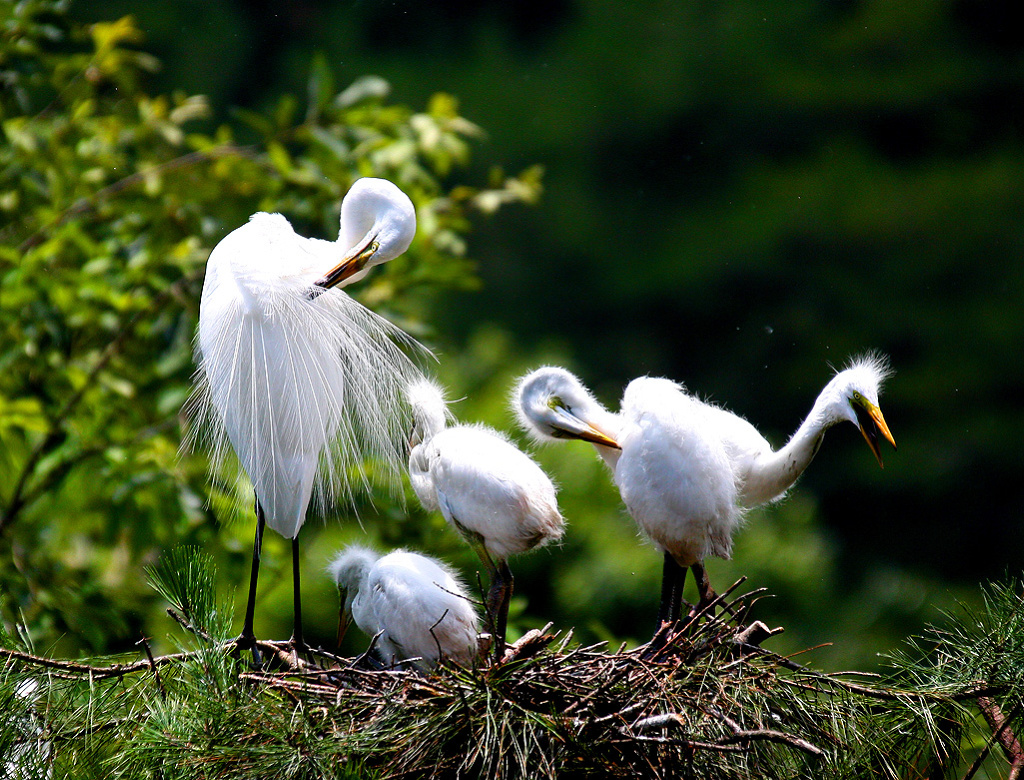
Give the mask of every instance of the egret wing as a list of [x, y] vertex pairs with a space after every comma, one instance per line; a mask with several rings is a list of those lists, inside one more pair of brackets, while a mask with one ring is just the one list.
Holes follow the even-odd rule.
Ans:
[[419, 373], [402, 348], [416, 343], [392, 325], [336, 289], [311, 296], [307, 267], [323, 248], [295, 235], [282, 216], [263, 214], [227, 237], [212, 252], [203, 291], [197, 348], [198, 384], [191, 408], [195, 426], [192, 438], [211, 438], [217, 455], [223, 454], [229, 441], [254, 485], [272, 528], [293, 537], [302, 521], [314, 483], [320, 484], [320, 503], [326, 503], [340, 493], [347, 500], [356, 486], [368, 487], [362, 462], [370, 458], [383, 467], [379, 471], [397, 490], [403, 465], [402, 438], [409, 424], [400, 389]]
[[435, 435], [433, 442], [439, 455], [431, 468], [433, 483], [446, 518], [479, 535], [492, 555], [503, 559], [561, 535], [563, 520], [558, 510], [554, 486], [537, 464], [498, 434], [482, 427], [460, 426]]
[[437, 566], [435, 572], [423, 572], [402, 564], [386, 563], [377, 567], [371, 576], [370, 586], [372, 607], [387, 642], [387, 650], [397, 660], [422, 657], [424, 667], [432, 667], [441, 655], [464, 658], [469, 646], [475, 646], [476, 630], [472, 622], [465, 619], [468, 603], [451, 593], [453, 587], [446, 587], [447, 574]]

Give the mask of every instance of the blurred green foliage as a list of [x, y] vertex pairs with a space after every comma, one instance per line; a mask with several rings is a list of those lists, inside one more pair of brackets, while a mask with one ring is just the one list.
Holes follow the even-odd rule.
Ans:
[[[868, 667], [930, 620], [945, 624], [953, 601], [977, 602], [975, 582], [1021, 568], [1024, 522], [1013, 490], [1024, 427], [1022, 391], [1024, 196], [1024, 34], [999, 0], [685, 3], [503, 2], [266, 3], [0, 0], [0, 639], [57, 656], [136, 650], [140, 636], [152, 636], [158, 651], [182, 641], [163, 612], [185, 544], [204, 549], [218, 568], [217, 592], [203, 608], [225, 603], [247, 572], [252, 530], [249, 488], [229, 474], [210, 475], [204, 453], [179, 454], [203, 267], [212, 245], [256, 210], [282, 211], [303, 234], [334, 238], [341, 196], [358, 175], [381, 175], [396, 181], [416, 202], [420, 228], [408, 256], [377, 270], [352, 293], [434, 347], [457, 417], [512, 429], [507, 396], [516, 376], [542, 363], [566, 364], [614, 408], [626, 380], [642, 373], [665, 374], [747, 416], [778, 443], [795, 427], [836, 364], [869, 347], [889, 353], [897, 371], [881, 401], [900, 447], [880, 472], [853, 430], [837, 429], [787, 501], [750, 513], [732, 561], [710, 561], [711, 580], [721, 589], [741, 576], [773, 595], [758, 602], [756, 617], [787, 629], [770, 647], [785, 654], [830, 642], [801, 659], [826, 668]], [[650, 634], [660, 573], [658, 555], [638, 536], [602, 466], [587, 446], [568, 442], [536, 453], [557, 482], [569, 528], [563, 543], [512, 562], [517, 579], [510, 637], [550, 620], [584, 639], [643, 640]], [[303, 528], [306, 628], [313, 642], [330, 642], [337, 598], [321, 571], [335, 548], [350, 541], [420, 548], [453, 561], [472, 580], [478, 562], [438, 516], [423, 513], [409, 493], [406, 503], [368, 502]], [[967, 681], [992, 653], [987, 630], [949, 634], [970, 662], [951, 668], [930, 644], [897, 661], [917, 687]], [[268, 535], [257, 616], [260, 636], [286, 636], [291, 623], [289, 564], [285, 540]], [[539, 168], [511, 177], [489, 167], [492, 148], [513, 168], [544, 163], [544, 207], [475, 218], [539, 198]], [[367, 640], [350, 631], [345, 652], [359, 652]], [[1020, 649], [993, 628], [998, 647]], [[103, 754], [87, 770], [104, 777]]]
[[[966, 587], [1022, 569], [1024, 521], [1013, 492], [1023, 431], [1024, 364], [1015, 358], [1024, 339], [1024, 223], [1019, 218], [1024, 158], [1024, 29], [1001, 0], [935, 0], [906, 4], [851, 0], [602, 3], [595, 0], [351, 3], [314, 0], [285, 7], [250, 1], [205, 3], [204, 21], [191, 23], [188, 3], [133, 6], [168, 68], [156, 78], [225, 97], [221, 105], [267, 106], [282, 92], [298, 92], [311, 48], [340, 73], [383, 75], [405, 100], [420, 101], [440, 86], [453, 92], [509, 165], [544, 164], [544, 207], [513, 211], [479, 225], [471, 241], [482, 284], [479, 292], [441, 294], [431, 313], [446, 363], [478, 345], [474, 358], [494, 367], [489, 398], [499, 398], [515, 374], [500, 363], [532, 367], [543, 360], [568, 363], [613, 407], [626, 380], [645, 373], [669, 375], [747, 417], [777, 444], [795, 428], [831, 371], [853, 353], [872, 348], [890, 354], [897, 372], [881, 401], [900, 448], [880, 471], [854, 432], [836, 429], [788, 501], [752, 516], [737, 540], [737, 564], [711, 563], [715, 579], [745, 572], [778, 595], [763, 605], [814, 642], [837, 639], [835, 628], [849, 627], [837, 663], [854, 664], [928, 619]], [[510, 427], [502, 402], [477, 402], [481, 369], [465, 358], [447, 376], [461, 416]], [[569, 449], [543, 451], [569, 502], [572, 482], [593, 456]], [[594, 500], [565, 510], [576, 530], [594, 517], [621, 518], [613, 494], [594, 492]], [[125, 8], [124, 0], [95, 0], [82, 14]], [[504, 353], [480, 328], [502, 331], [510, 343]]]
[[[67, 651], [128, 646], [142, 630], [161, 638], [167, 629], [140, 569], [177, 543], [197, 544], [216, 553], [224, 588], [244, 580], [252, 532], [245, 486], [218, 479], [210, 489], [203, 457], [177, 458], [178, 407], [189, 386], [191, 340], [205, 256], [218, 239], [257, 209], [281, 211], [305, 234], [334, 237], [339, 199], [354, 176], [373, 173], [395, 179], [417, 202], [421, 228], [409, 256], [376, 271], [354, 293], [432, 345], [458, 417], [512, 429], [506, 394], [518, 374], [545, 361], [573, 367], [612, 408], [629, 377], [662, 373], [748, 417], [777, 444], [796, 427], [835, 364], [868, 347], [889, 353], [897, 370], [881, 401], [900, 447], [881, 472], [853, 430], [836, 429], [789, 500], [750, 515], [731, 562], [709, 563], [719, 587], [743, 575], [775, 595], [758, 603], [759, 617], [788, 629], [774, 644], [785, 652], [834, 641], [813, 657], [827, 667], [867, 665], [984, 579], [1020, 567], [1023, 522], [1014, 493], [1024, 373], [1015, 351], [1024, 338], [1021, 195], [1024, 40], [996, 0], [932, 1], [903, 6], [874, 2], [710, 3], [421, 3], [131, 3], [97, 0], [70, 6], [72, 16], [102, 23], [84, 29], [64, 21], [65, 3], [5, 4], [0, 177], [0, 310], [4, 331], [0, 384], [0, 501], [19, 518], [0, 532], [0, 588], [4, 621], [26, 620], [41, 641]], [[537, 456], [559, 483], [569, 530], [563, 545], [517, 560], [516, 631], [552, 620], [590, 637], [641, 639], [648, 635], [659, 574], [657, 555], [638, 537], [603, 469], [587, 446], [543, 448]], [[336, 598], [318, 573], [336, 546], [355, 539], [423, 547], [473, 573], [477, 564], [437, 516], [424, 516], [410, 496], [406, 508], [383, 504], [304, 528], [308, 621], [329, 640]], [[258, 630], [286, 635], [290, 611], [287, 554], [281, 539], [268, 535]], [[544, 164], [544, 205], [469, 223], [469, 215], [537, 196], [536, 170], [511, 178], [489, 170], [492, 149], [512, 168]], [[487, 181], [486, 190], [465, 189], [462, 181]]]
[[195, 124], [209, 112], [203, 97], [149, 94], [144, 87], [155, 60], [134, 47], [142, 38], [130, 17], [83, 26], [65, 16], [67, 3], [42, 1], [0, 5], [4, 34], [0, 63], [4, 86], [0, 103], [0, 279], [0, 368], [0, 619], [26, 625], [31, 641], [63, 651], [103, 652], [134, 645], [141, 632], [162, 634], [164, 626], [151, 623], [157, 598], [140, 573], [165, 550], [184, 543], [202, 545], [228, 558], [228, 581], [236, 581], [248, 552], [230, 529], [217, 524], [249, 515], [249, 491], [232, 478], [210, 480], [204, 453], [179, 456], [181, 409], [191, 385], [193, 337], [206, 258], [215, 242], [257, 210], [282, 211], [303, 231], [334, 237], [341, 199], [355, 177], [371, 174], [394, 180], [417, 204], [419, 227], [413, 248], [358, 291], [361, 299], [418, 333], [427, 291], [435, 287], [475, 285], [463, 238], [472, 212], [491, 213], [505, 203], [535, 199], [540, 183], [535, 169], [513, 179], [494, 172], [486, 189], [444, 185], [441, 178], [465, 163], [478, 128], [460, 116], [453, 97], [437, 93], [423, 112], [390, 103], [381, 79], [362, 79], [339, 91], [320, 59], [312, 63], [305, 104], [287, 94], [267, 113], [240, 111], [237, 120], [200, 133]]

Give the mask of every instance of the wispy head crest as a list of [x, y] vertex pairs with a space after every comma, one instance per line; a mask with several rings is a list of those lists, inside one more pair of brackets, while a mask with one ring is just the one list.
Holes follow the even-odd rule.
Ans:
[[445, 428], [447, 422], [454, 419], [447, 402], [445, 389], [436, 381], [424, 376], [415, 379], [408, 384], [405, 390], [405, 394], [411, 408], [413, 431], [412, 440], [416, 443], [422, 442], [438, 433]]
[[883, 383], [888, 379], [893, 376], [895, 372], [888, 357], [879, 351], [871, 350], [854, 356], [849, 359], [842, 370], [836, 373], [853, 372], [861, 376], [880, 389]]
[[357, 544], [353, 544], [340, 551], [327, 566], [327, 573], [336, 585], [348, 589], [353, 589], [358, 585], [375, 562], [380, 559], [381, 554], [372, 548]]

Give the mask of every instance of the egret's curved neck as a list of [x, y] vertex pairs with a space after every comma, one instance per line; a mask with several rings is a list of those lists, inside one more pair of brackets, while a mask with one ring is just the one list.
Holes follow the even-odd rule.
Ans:
[[784, 446], [775, 452], [766, 453], [753, 462], [743, 478], [741, 501], [744, 506], [755, 506], [782, 496], [797, 480], [810, 463], [817, 452], [827, 429], [838, 420], [829, 411], [831, 401], [820, 395], [810, 413]]
[[427, 443], [421, 443], [413, 447], [410, 454], [409, 467], [410, 484], [425, 510], [429, 512], [439, 510], [439, 505], [430, 470], [430, 458]]
[[616, 449], [597, 444], [592, 445], [595, 450], [612, 472], [615, 471], [618, 461], [622, 453], [621, 449]]
[[413, 405], [413, 423], [410, 438], [411, 445], [410, 458], [412, 458], [412, 453], [419, 451], [418, 460], [425, 464], [426, 445], [438, 434], [445, 430], [446, 424], [443, 405], [438, 409], [430, 409]]

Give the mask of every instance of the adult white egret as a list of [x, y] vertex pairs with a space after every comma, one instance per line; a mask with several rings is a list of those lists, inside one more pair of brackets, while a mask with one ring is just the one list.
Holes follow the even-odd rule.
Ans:
[[448, 412], [443, 391], [436, 383], [423, 379], [409, 385], [408, 394], [413, 416], [409, 470], [412, 485], [424, 508], [430, 511], [438, 510], [475, 550], [488, 570], [491, 580], [485, 606], [496, 660], [503, 658], [508, 607], [514, 581], [506, 561], [509, 556], [527, 551], [562, 536], [564, 521], [558, 509], [554, 484], [537, 464], [500, 433], [481, 425], [457, 425], [446, 427]]
[[878, 436], [896, 445], [878, 406], [878, 391], [890, 372], [884, 359], [871, 355], [856, 359], [828, 383], [800, 428], [777, 453], [745, 419], [686, 394], [682, 387], [667, 380], [640, 378], [628, 384], [619, 414], [610, 413], [599, 404], [576, 377], [559, 367], [542, 367], [523, 378], [518, 385], [514, 404], [522, 426], [539, 440], [577, 438], [592, 442], [612, 471], [627, 509], [642, 529], [665, 554], [660, 622], [676, 620], [686, 565], [695, 572], [702, 607], [715, 597], [702, 563], [707, 554], [728, 558], [742, 509], [781, 497], [803, 472], [817, 450], [828, 427], [845, 420], [857, 424], [881, 465]]
[[411, 338], [337, 289], [407, 250], [415, 232], [415, 210], [409, 198], [392, 182], [365, 177], [354, 183], [342, 202], [339, 237], [335, 242], [300, 237], [281, 214], [258, 213], [219, 242], [210, 255], [202, 294], [197, 344], [197, 387], [193, 397], [194, 437], [208, 438], [218, 459], [231, 445], [255, 490], [257, 522], [246, 616], [239, 644], [254, 647], [253, 615], [264, 524], [292, 540], [295, 646], [302, 647], [298, 536], [314, 491], [323, 507], [337, 497], [351, 498], [354, 475], [366, 457], [380, 462], [397, 485], [401, 475], [403, 432], [409, 429], [402, 402], [402, 389], [417, 372], [398, 344], [416, 344]]
[[434, 558], [404, 550], [397, 550], [383, 556], [369, 548], [353, 545], [339, 553], [329, 566], [330, 575], [339, 588], [340, 602], [338, 636], [339, 645], [352, 619], [365, 634], [379, 637], [377, 648], [386, 665], [413, 658], [415, 666], [425, 671], [432, 669], [443, 656], [463, 665], [471, 665], [478, 653], [479, 621], [463, 585], [451, 568]]

